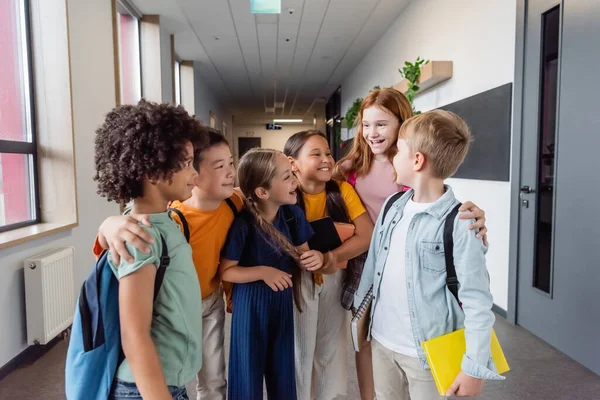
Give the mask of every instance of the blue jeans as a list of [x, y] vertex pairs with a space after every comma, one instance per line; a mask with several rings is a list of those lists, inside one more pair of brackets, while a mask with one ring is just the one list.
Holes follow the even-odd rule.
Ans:
[[[111, 391], [109, 396], [109, 400], [142, 400], [141, 395], [135, 383], [125, 382], [115, 377]], [[185, 386], [180, 387], [168, 386], [171, 395], [174, 400], [189, 400]]]

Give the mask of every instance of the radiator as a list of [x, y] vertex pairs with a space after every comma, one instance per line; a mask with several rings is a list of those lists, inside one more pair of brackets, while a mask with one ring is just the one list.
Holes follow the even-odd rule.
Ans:
[[24, 261], [24, 269], [26, 304], [27, 340], [29, 345], [38, 344], [46, 344], [69, 327], [72, 322], [76, 299], [76, 294], [74, 286], [74, 252], [72, 246], [67, 248], [53, 249], [29, 258]]

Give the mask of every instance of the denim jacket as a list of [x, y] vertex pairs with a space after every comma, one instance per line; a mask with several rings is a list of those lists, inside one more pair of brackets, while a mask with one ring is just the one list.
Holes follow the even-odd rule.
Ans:
[[[449, 186], [445, 186], [445, 194], [426, 210], [415, 215], [411, 221], [407, 235], [405, 260], [406, 266], [406, 288], [413, 336], [420, 361], [423, 369], [429, 369], [421, 342], [461, 329], [465, 327], [466, 350], [461, 367], [462, 371], [476, 378], [502, 380], [493, 363], [490, 352], [491, 332], [495, 319], [492, 309], [493, 301], [489, 286], [489, 277], [486, 267], [485, 254], [487, 250], [481, 239], [476, 238], [476, 232], [467, 229], [474, 220], [455, 219], [453, 236], [454, 242], [454, 261], [459, 284], [459, 297], [462, 304], [462, 309], [446, 285], [446, 269], [443, 242], [443, 230], [446, 216], [458, 202]], [[384, 273], [389, 250], [394, 244], [390, 243], [393, 229], [402, 217], [404, 207], [414, 193], [411, 189], [391, 206], [383, 224], [381, 212], [376, 224], [360, 284], [354, 299], [354, 305], [357, 309], [372, 285], [374, 298], [371, 309], [371, 326], [380, 291], [381, 279]]]

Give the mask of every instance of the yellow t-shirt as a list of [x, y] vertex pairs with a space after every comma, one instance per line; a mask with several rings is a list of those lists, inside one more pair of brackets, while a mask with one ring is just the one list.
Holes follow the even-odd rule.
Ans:
[[[190, 234], [189, 243], [192, 249], [192, 256], [200, 284], [202, 298], [207, 298], [218, 289], [220, 282], [218, 271], [221, 250], [225, 243], [228, 231], [234, 219], [234, 215], [228, 204], [224, 200], [219, 207], [212, 211], [202, 211], [177, 201], [172, 203], [171, 207], [180, 210], [188, 223]], [[242, 207], [243, 201], [235, 191], [230, 198], [239, 211]], [[181, 225], [179, 218], [174, 212], [172, 216], [175, 221]]]
[[[308, 221], [313, 221], [327, 216], [326, 201], [327, 195], [325, 191], [321, 192], [322, 193], [312, 195], [310, 194], [302, 193], [304, 201], [306, 214]], [[366, 211], [358, 195], [354, 189], [349, 183], [342, 181], [343, 182], [338, 182], [341, 194], [346, 206], [351, 221], [355, 220], [358, 217], [366, 212]]]

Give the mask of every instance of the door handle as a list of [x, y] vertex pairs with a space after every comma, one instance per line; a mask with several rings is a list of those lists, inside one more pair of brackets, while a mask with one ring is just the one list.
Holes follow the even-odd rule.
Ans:
[[528, 194], [536, 192], [534, 191], [536, 190], [527, 185], [522, 185], [520, 189], [521, 193]]

